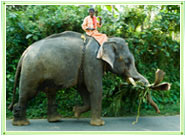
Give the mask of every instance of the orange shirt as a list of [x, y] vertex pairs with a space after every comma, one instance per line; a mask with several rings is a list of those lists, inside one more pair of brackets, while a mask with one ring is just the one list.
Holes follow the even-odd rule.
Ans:
[[[101, 26], [97, 20], [96, 18], [96, 22], [95, 27], [93, 25], [93, 18], [92, 18], [89, 16], [87, 16], [84, 20], [82, 25], [82, 29], [88, 34], [86, 35], [90, 35], [90, 36], [94, 33], [98, 33], [97, 28], [97, 27], [101, 27]], [[94, 28], [96, 29], [92, 31], [93, 30], [85, 30], [88, 28]]]
[[[98, 32], [97, 27], [101, 27], [101, 26], [97, 20], [96, 18], [96, 20], [95, 27], [93, 24], [93, 18], [92, 18], [89, 16], [87, 16], [84, 20], [82, 25], [82, 29], [86, 32], [86, 34], [93, 37], [98, 41], [101, 46], [104, 45], [102, 44], [108, 40], [108, 37], [104, 34]], [[88, 28], [95, 28], [95, 30], [85, 30]]]

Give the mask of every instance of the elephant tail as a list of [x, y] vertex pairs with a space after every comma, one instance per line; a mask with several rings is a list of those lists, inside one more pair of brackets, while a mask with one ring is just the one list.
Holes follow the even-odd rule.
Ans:
[[16, 71], [14, 83], [13, 94], [12, 101], [8, 108], [8, 109], [12, 111], [13, 110], [13, 106], [15, 103], [15, 98], [16, 90], [16, 86], [18, 82], [18, 78], [19, 79], [22, 66], [22, 62], [24, 55], [22, 55], [18, 63]]

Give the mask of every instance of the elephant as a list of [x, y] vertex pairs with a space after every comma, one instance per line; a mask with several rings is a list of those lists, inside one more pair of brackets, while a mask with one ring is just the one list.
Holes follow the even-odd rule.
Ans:
[[[66, 31], [58, 34], [54, 34], [32, 44], [24, 51], [18, 63], [15, 76], [13, 95], [13, 100], [9, 107], [9, 109], [13, 111], [13, 119], [12, 124], [16, 126], [21, 126], [31, 124], [26, 117], [26, 108], [29, 100], [35, 97], [40, 90], [47, 94], [48, 102], [48, 116], [47, 118], [48, 122], [55, 122], [60, 120], [61, 118], [57, 111], [56, 100], [56, 92], [61, 89], [77, 86], [78, 93], [79, 92], [84, 104], [83, 106], [75, 106], [73, 109], [75, 116], [78, 117], [84, 112], [91, 110], [91, 117], [90, 124], [96, 126], [104, 125], [104, 121], [101, 119], [102, 91], [102, 79], [105, 69], [121, 77], [126, 80], [129, 79], [132, 83], [135, 81], [139, 81], [149, 86], [148, 80], [138, 72], [135, 66], [135, 60], [133, 54], [129, 50], [128, 46], [124, 39], [119, 37], [111, 37], [100, 47], [99, 43], [92, 37], [86, 35], [86, 39], [82, 39], [82, 34], [77, 32], [70, 31]], [[149, 94], [147, 100], [159, 113], [159, 109]], [[16, 86], [19, 80], [19, 96], [18, 103], [15, 103], [15, 98]], [[101, 53], [101, 57], [97, 58], [97, 53]]]

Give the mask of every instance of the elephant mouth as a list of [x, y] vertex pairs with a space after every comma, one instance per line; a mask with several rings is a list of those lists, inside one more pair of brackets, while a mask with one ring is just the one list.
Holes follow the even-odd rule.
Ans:
[[136, 79], [138, 78], [132, 76], [128, 73], [124, 73], [123, 76], [124, 80], [133, 85], [134, 86], [138, 85], [135, 83], [140, 79]]
[[137, 72], [133, 73], [127, 72], [129, 73], [125, 73], [123, 76], [123, 77], [126, 81], [134, 86], [136, 86], [138, 82], [140, 82], [145, 86], [149, 86], [150, 85], [148, 80], [143, 76]]
[[138, 84], [135, 82], [141, 82], [144, 86], [149, 87], [150, 85], [147, 79], [142, 78], [138, 79], [131, 77], [129, 77], [128, 76], [127, 81], [133, 85], [134, 87]]
[[136, 86], [138, 82], [142, 83], [144, 86], [149, 87], [150, 85], [149, 81], [142, 75], [140, 73], [136, 72], [129, 72], [126, 78], [126, 80], [134, 86]]

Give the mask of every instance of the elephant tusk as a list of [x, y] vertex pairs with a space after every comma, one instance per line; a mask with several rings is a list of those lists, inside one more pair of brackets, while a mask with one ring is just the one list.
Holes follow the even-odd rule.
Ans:
[[128, 78], [128, 79], [130, 83], [134, 86], [136, 86], [136, 84], [133, 78], [131, 77]]

